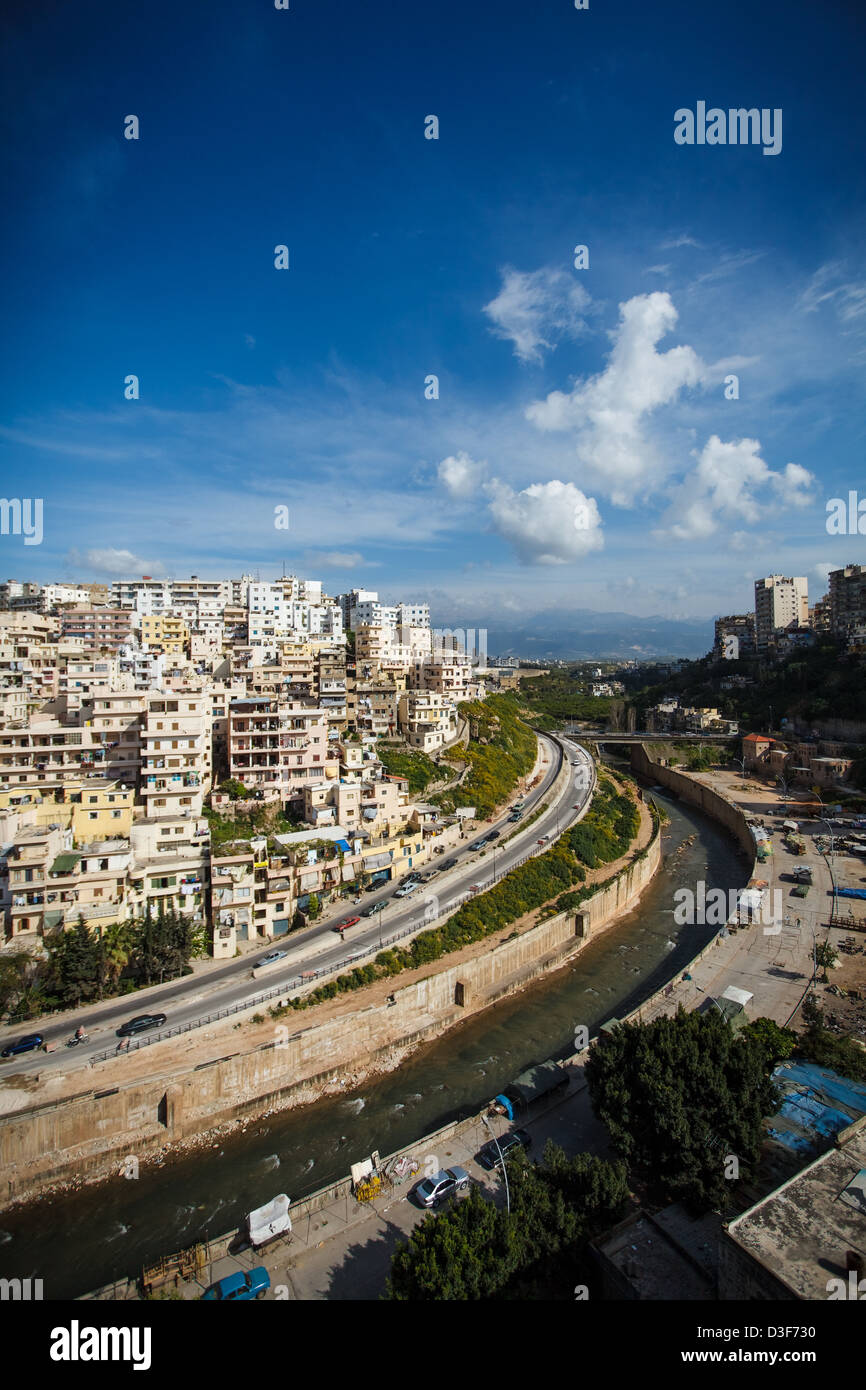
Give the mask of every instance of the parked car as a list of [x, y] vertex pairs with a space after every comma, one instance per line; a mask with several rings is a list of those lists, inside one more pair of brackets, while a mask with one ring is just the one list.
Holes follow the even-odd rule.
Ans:
[[360, 920], [360, 916], [354, 916], [343, 920], [332, 927], [332, 931], [337, 932], [341, 932], [348, 928], [349, 928], [358, 924]]
[[469, 847], [470, 851], [477, 851], [483, 849], [487, 841], [487, 836], [471, 843]]
[[508, 818], [509, 823], [515, 823], [521, 820], [521, 813], [517, 812], [513, 812]]
[[43, 1042], [43, 1036], [39, 1034], [32, 1034], [23, 1036], [5, 1046], [0, 1054], [3, 1058], [7, 1058], [34, 1050], [41, 1046]]
[[548, 843], [550, 838], [549, 836], [543, 836], [537, 840], [537, 844], [540, 846]]
[[134, 1017], [123, 1024], [116, 1031], [116, 1036], [125, 1037], [154, 1028], [163, 1026], [166, 1022], [166, 1016], [163, 1012], [154, 1014], [144, 1014]]
[[365, 918], [370, 917], [379, 911], [379, 909], [385, 905], [378, 902], [369, 904], [361, 910], [360, 916]]
[[436, 869], [432, 869], [420, 875], [419, 882], [422, 884], [429, 882], [436, 876]]
[[501, 831], [499, 830], [492, 830], [486, 837], [486, 842], [492, 842], [500, 837]]
[[262, 1299], [270, 1288], [270, 1277], [265, 1267], [257, 1267], [247, 1272], [241, 1271], [227, 1275], [208, 1288], [202, 1296], [202, 1300], [233, 1301]]
[[516, 1129], [502, 1136], [499, 1140], [499, 1150], [493, 1140], [488, 1141], [482, 1148], [477, 1156], [477, 1161], [485, 1168], [489, 1170], [501, 1166], [500, 1151], [505, 1162], [517, 1152], [528, 1150], [532, 1144], [532, 1139], [528, 1131], [524, 1129]]
[[400, 898], [408, 896], [415, 892], [419, 886], [417, 882], [405, 882], [401, 887], [397, 889], [394, 896]]
[[420, 1206], [427, 1208], [437, 1208], [448, 1197], [456, 1192], [468, 1189], [470, 1181], [469, 1175], [463, 1167], [455, 1166], [449, 1169], [441, 1170], [433, 1177], [426, 1179], [419, 1183], [414, 1190], [414, 1195]]
[[280, 950], [272, 950], [262, 957], [258, 963], [260, 966], [273, 964], [288, 957], [288, 952]]
[[445, 861], [440, 867], [440, 872], [444, 872], [454, 868], [457, 866], [457, 861], [454, 857]]

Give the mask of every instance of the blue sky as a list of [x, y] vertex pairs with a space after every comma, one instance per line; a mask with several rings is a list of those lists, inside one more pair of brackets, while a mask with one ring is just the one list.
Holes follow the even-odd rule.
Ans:
[[[292, 571], [322, 578], [331, 592], [362, 585], [395, 597], [429, 597], [441, 620], [479, 624], [571, 607], [693, 617], [748, 608], [753, 577], [773, 572], [807, 574], [815, 597], [829, 568], [864, 561], [864, 537], [827, 535], [826, 500], [865, 487], [862, 380], [866, 354], [862, 70], [864, 23], [857, 4], [735, 1], [722, 7], [595, 0], [581, 13], [564, 1], [420, 5], [292, 0], [289, 12], [251, 0], [242, 4], [20, 7], [3, 49], [5, 341], [0, 438], [4, 495], [44, 498], [44, 542], [2, 535], [3, 576], [42, 579]], [[673, 113], [696, 105], [782, 109], [783, 145], [774, 157], [755, 145], [677, 146]], [[123, 400], [127, 374], [140, 377], [140, 400]], [[127, 114], [140, 117], [140, 139], [122, 138]], [[275, 245], [289, 246], [290, 270], [274, 269]], [[289, 506], [290, 532], [274, 529], [276, 506]], [[589, 268], [573, 268], [575, 245], [589, 246]], [[439, 116], [439, 140], [423, 138], [427, 115]], [[725, 399], [725, 376], [739, 376], [739, 399]], [[439, 377], [439, 399], [424, 399], [428, 375]]]

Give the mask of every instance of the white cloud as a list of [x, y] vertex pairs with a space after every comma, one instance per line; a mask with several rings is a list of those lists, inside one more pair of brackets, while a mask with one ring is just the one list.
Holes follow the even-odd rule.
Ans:
[[460, 451], [456, 456], [452, 455], [441, 461], [437, 470], [438, 478], [452, 497], [462, 500], [477, 497], [486, 475], [487, 465], [485, 461], [476, 462], [464, 451]]
[[308, 563], [312, 565], [319, 565], [328, 569], [353, 569], [368, 565], [361, 552], [325, 551], [308, 551], [306, 557]]
[[513, 546], [520, 561], [525, 564], [559, 564], [573, 562], [604, 546], [601, 521], [596, 502], [572, 484], [557, 480], [533, 484], [518, 493], [500, 480], [493, 480], [487, 490], [490, 496], [490, 514], [495, 530]]
[[838, 261], [825, 263], [814, 274], [799, 301], [800, 307], [807, 312], [816, 312], [822, 304], [830, 303], [843, 323], [849, 324], [866, 315], [866, 282], [845, 279], [846, 265]]
[[164, 567], [160, 561], [148, 561], [128, 550], [109, 548], [96, 548], [87, 550], [82, 554], [75, 550], [70, 551], [67, 557], [69, 563], [74, 566], [81, 565], [92, 571], [119, 578], [146, 574], [155, 577], [164, 574]]
[[706, 366], [690, 346], [679, 346], [659, 354], [655, 345], [676, 326], [677, 312], [667, 291], [635, 297], [620, 305], [620, 322], [613, 335], [614, 345], [605, 370], [588, 380], [577, 382], [570, 393], [555, 391], [526, 408], [526, 417], [542, 431], [576, 430], [578, 459], [583, 468], [599, 487], [606, 487], [614, 504], [631, 506], [639, 486], [664, 465], [641, 431], [642, 417], [673, 400], [684, 388], [697, 386], [706, 374]]
[[[727, 442], [712, 434], [697, 458], [697, 466], [674, 492], [672, 502], [661, 525], [654, 533], [661, 540], [704, 540], [715, 534], [721, 521], [743, 521], [752, 526], [771, 508], [783, 504], [801, 506], [812, 500], [807, 490], [814, 481], [813, 476], [799, 465], [789, 463], [783, 473], [773, 472], [760, 455], [760, 441], [748, 438]], [[777, 495], [763, 503], [756, 495], [762, 487]], [[741, 548], [743, 532], [734, 531], [737, 548]]]
[[562, 338], [577, 338], [586, 332], [586, 314], [590, 309], [591, 297], [575, 278], [563, 269], [548, 267], [532, 272], [522, 272], [507, 266], [502, 271], [502, 286], [497, 296], [482, 308], [492, 323], [492, 330], [496, 336], [514, 342], [514, 355], [524, 362], [542, 362], [544, 350], [553, 350]]

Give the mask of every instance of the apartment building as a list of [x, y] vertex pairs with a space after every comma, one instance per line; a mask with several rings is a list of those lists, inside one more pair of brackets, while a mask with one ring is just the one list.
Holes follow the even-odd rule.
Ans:
[[284, 802], [302, 799], [304, 786], [327, 777], [336, 777], [338, 765], [334, 752], [329, 748], [327, 714], [324, 709], [270, 696], [234, 699], [229, 706], [229, 753], [230, 775], [252, 790], [276, 792]]
[[211, 733], [210, 723], [211, 707], [209, 698], [199, 692], [179, 691], [146, 695], [144, 722], [141, 732], [141, 775], [140, 794], [146, 807], [147, 819], [158, 819], [186, 814], [196, 817], [202, 813], [204, 793], [210, 789], [212, 770]]
[[859, 565], [850, 565], [831, 572], [829, 576], [829, 593], [830, 621], [833, 634], [843, 640], [850, 640], [857, 630], [866, 626], [866, 568]]
[[173, 811], [136, 820], [131, 827], [130, 838], [133, 860], [129, 873], [129, 900], [132, 916], [143, 916], [149, 906], [153, 914], [171, 909], [189, 916], [195, 921], [205, 923], [210, 879], [210, 841], [207, 820], [189, 811]]
[[17, 940], [26, 935], [40, 938], [54, 931], [72, 926], [82, 917], [90, 927], [100, 932], [109, 924], [127, 919], [130, 913], [127, 897], [127, 883], [131, 862], [130, 841], [122, 838], [91, 841], [74, 850], [71, 830], [57, 825], [30, 827], [20, 832], [7, 852], [8, 876], [8, 894], [5, 906], [5, 933], [7, 940]]
[[80, 640], [85, 647], [97, 649], [115, 649], [130, 640], [132, 629], [131, 613], [128, 609], [96, 606], [66, 608], [60, 615], [61, 638]]
[[415, 660], [410, 675], [410, 684], [413, 689], [432, 691], [450, 699], [454, 704], [470, 698], [473, 685], [471, 662], [465, 654], [441, 652], [428, 659]]
[[718, 659], [739, 659], [754, 656], [756, 649], [755, 613], [722, 616], [715, 620], [715, 636], [713, 654]]
[[409, 745], [427, 753], [432, 752], [453, 740], [457, 734], [458, 723], [457, 712], [453, 702], [434, 690], [411, 690], [400, 696], [398, 707], [398, 721], [401, 734]]
[[766, 653], [769, 647], [773, 645], [778, 632], [790, 627], [808, 627], [808, 583], [806, 577], [788, 578], [778, 575], [772, 575], [755, 582], [755, 628], [756, 648], [759, 653]]
[[184, 655], [188, 650], [190, 639], [190, 630], [183, 618], [174, 613], [164, 613], [156, 615], [142, 615], [141, 620], [141, 641], [143, 646], [149, 649], [156, 648], [166, 654]]

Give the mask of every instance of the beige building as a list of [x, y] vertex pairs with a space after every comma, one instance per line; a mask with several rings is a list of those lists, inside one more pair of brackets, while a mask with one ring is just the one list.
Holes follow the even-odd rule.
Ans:
[[406, 742], [426, 753], [435, 751], [456, 737], [458, 724], [456, 708], [450, 699], [433, 690], [413, 690], [400, 696], [398, 716], [400, 731]]
[[807, 627], [809, 615], [808, 602], [808, 583], [805, 577], [786, 578], [777, 574], [755, 581], [755, 636], [757, 652], [764, 653], [773, 644], [776, 633], [789, 627]]
[[211, 786], [211, 764], [210, 700], [204, 695], [190, 690], [146, 695], [145, 721], [141, 733], [142, 752], [140, 792], [148, 817], [159, 818], [186, 814], [196, 817], [201, 814], [204, 794]]

